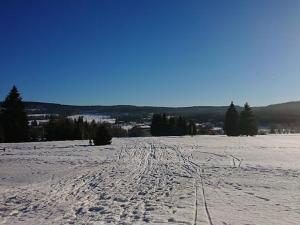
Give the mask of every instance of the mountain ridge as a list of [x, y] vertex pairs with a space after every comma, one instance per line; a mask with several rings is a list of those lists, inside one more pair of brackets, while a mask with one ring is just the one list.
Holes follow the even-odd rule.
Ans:
[[[25, 101], [24, 104], [27, 111], [31, 114], [43, 113], [54, 114], [67, 115], [87, 113], [96, 113], [105, 114], [124, 119], [139, 121], [145, 118], [149, 118], [152, 113], [164, 113], [174, 115], [181, 115], [189, 119], [192, 119], [198, 121], [210, 121], [208, 120], [222, 121], [228, 106], [199, 106], [177, 107], [147, 106], [123, 105], [113, 105], [109, 106], [97, 105], [80, 106], [76, 105], [68, 105], [56, 103]], [[290, 102], [272, 104], [265, 106], [252, 107], [260, 123], [265, 124], [294, 124], [300, 127], [300, 101], [292, 101]], [[242, 111], [242, 106], [236, 106], [238, 111]]]

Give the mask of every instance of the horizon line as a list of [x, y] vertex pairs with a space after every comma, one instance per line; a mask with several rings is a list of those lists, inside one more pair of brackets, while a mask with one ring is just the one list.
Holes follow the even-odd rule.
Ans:
[[[53, 102], [39, 101], [23, 100], [23, 102], [28, 103], [39, 103], [52, 104], [68, 106], [88, 107], [104, 107], [123, 106], [142, 107], [149, 107], [156, 108], [154, 107], [169, 108], [183, 108], [202, 107], [226, 107], [230, 105], [230, 103], [227, 105], [200, 105], [180, 106], [169, 106], [153, 105], [149, 105], [121, 104], [112, 104], [108, 105], [94, 104], [89, 104], [85, 105], [81, 104], [73, 104], [63, 103]], [[275, 105], [291, 103], [295, 103], [300, 102], [300, 100], [298, 101], [293, 101], [281, 102], [273, 103], [266, 105], [260, 105], [260, 106], [248, 104], [253, 108], [268, 107], [268, 106]], [[235, 104], [235, 106], [242, 107], [244, 107], [238, 104]]]

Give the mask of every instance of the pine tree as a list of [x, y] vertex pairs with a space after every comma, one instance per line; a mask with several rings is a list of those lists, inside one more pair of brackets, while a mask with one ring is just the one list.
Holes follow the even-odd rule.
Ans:
[[94, 142], [94, 145], [106, 145], [111, 144], [111, 140], [112, 138], [108, 130], [105, 125], [100, 125], [97, 129], [96, 133], [96, 137], [95, 135], [93, 142]]
[[176, 136], [180, 136], [188, 134], [189, 130], [188, 125], [185, 119], [181, 116], [177, 118], [175, 117], [171, 117], [164, 114], [163, 115], [159, 114], [154, 114], [152, 119], [151, 130], [151, 135], [154, 136], [169, 136], [171, 135]]
[[174, 117], [170, 117], [168, 122], [169, 132], [170, 134], [168, 135], [175, 136], [176, 134], [176, 118]]
[[187, 134], [187, 125], [186, 120], [182, 117], [181, 116], [178, 118], [177, 125], [177, 135], [182, 136]]
[[232, 101], [226, 113], [225, 118], [225, 122], [224, 129], [227, 136], [238, 136], [239, 134], [239, 114], [235, 107], [235, 106]]
[[194, 121], [191, 120], [189, 123], [188, 128], [188, 134], [192, 136], [197, 134], [197, 131], [196, 126], [194, 122]]
[[49, 121], [43, 126], [44, 130], [44, 137], [45, 137], [47, 141], [51, 141], [56, 140], [55, 125], [55, 121], [53, 117], [50, 117]]
[[168, 122], [169, 120], [167, 116], [165, 115], [167, 114], [163, 114], [161, 118], [160, 131], [160, 136], [167, 136], [171, 134], [169, 134], [170, 132]]
[[8, 95], [2, 105], [3, 109], [2, 118], [3, 124], [3, 128], [5, 135], [5, 142], [19, 142], [28, 141], [29, 137], [29, 130], [27, 114], [26, 114], [24, 106], [22, 102], [22, 99], [16, 87], [14, 85], [13, 87]]
[[160, 136], [161, 134], [161, 130], [160, 132], [161, 127], [161, 123], [162, 119], [160, 114], [154, 114], [152, 118], [151, 129], [151, 135], [154, 136]]
[[97, 128], [97, 124], [96, 124], [95, 120], [91, 120], [93, 121], [89, 124], [88, 133], [87, 131], [88, 135], [88, 138], [89, 140], [93, 139], [96, 135]]
[[131, 137], [146, 137], [147, 135], [145, 131], [139, 127], [137, 126], [135, 126], [128, 131], [128, 136]]
[[246, 103], [243, 110], [240, 115], [239, 129], [241, 135], [248, 135], [252, 136], [257, 135], [258, 130], [257, 123], [251, 108], [248, 104], [249, 103]]
[[0, 143], [4, 142], [5, 138], [4, 137], [4, 133], [2, 121], [2, 117], [1, 119], [2, 115], [0, 111]]
[[76, 120], [75, 118], [74, 122], [73, 135], [73, 139], [79, 140], [83, 140], [84, 138], [84, 124], [83, 117], [81, 116]]

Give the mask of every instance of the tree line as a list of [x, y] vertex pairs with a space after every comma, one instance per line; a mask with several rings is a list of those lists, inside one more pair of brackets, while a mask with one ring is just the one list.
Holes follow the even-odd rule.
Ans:
[[[232, 102], [226, 112], [224, 122], [224, 131], [227, 136], [238, 136], [242, 135], [251, 136], [257, 135], [258, 131], [258, 124], [254, 114], [251, 108], [248, 103], [245, 104], [243, 110], [239, 113], [235, 106]], [[152, 136], [179, 136], [186, 135], [207, 134], [205, 132], [203, 133], [201, 128], [197, 129], [196, 124], [192, 121], [186, 121], [182, 116], [176, 117], [172, 116], [168, 116], [165, 114], [154, 114], [152, 118], [151, 128], [151, 132]]]
[[[0, 142], [15, 142], [36, 141], [45, 140], [49, 141], [64, 140], [84, 140], [89, 139], [95, 142], [96, 137], [105, 139], [104, 143], [110, 143], [111, 137], [142, 136], [144, 131], [136, 127], [128, 132], [119, 126], [106, 124], [98, 124], [94, 121], [90, 123], [84, 121], [82, 117], [74, 120], [62, 117], [55, 118], [51, 116], [50, 121], [42, 125], [38, 125], [36, 121], [32, 121], [30, 126], [23, 102], [20, 94], [15, 86], [13, 86], [0, 108]], [[250, 106], [246, 103], [243, 110], [239, 113], [232, 101], [225, 115], [224, 131], [228, 136], [251, 135], [256, 135], [258, 131], [257, 122]], [[182, 117], [168, 116], [165, 114], [154, 114], [152, 118], [151, 131], [151, 136], [172, 136], [197, 135], [197, 128], [195, 122], [191, 120], [189, 121]], [[96, 141], [98, 144], [102, 141]]]
[[151, 129], [151, 135], [154, 136], [176, 136], [191, 135], [195, 135], [196, 133], [196, 126], [194, 122], [192, 121], [187, 122], [184, 118], [180, 116], [179, 117], [169, 116], [165, 115], [167, 114], [154, 114], [152, 118]]
[[251, 136], [257, 135], [258, 131], [258, 124], [253, 112], [251, 108], [248, 103], [245, 104], [243, 110], [239, 113], [236, 108], [232, 101], [230, 105], [226, 112], [225, 117], [224, 129], [225, 133], [229, 136], [238, 136], [242, 135]]
[[112, 128], [108, 129], [106, 124], [98, 124], [93, 121], [92, 123], [87, 123], [81, 116], [76, 120], [61, 117], [57, 118], [52, 117], [47, 123], [40, 126], [33, 120], [30, 127], [29, 124], [28, 117], [20, 94], [15, 86], [13, 87], [5, 99], [1, 106], [0, 117], [0, 142], [20, 142], [46, 140], [48, 141], [63, 140], [84, 140], [88, 139], [93, 141], [95, 145], [99, 145], [110, 144], [112, 137], [111, 133], [118, 135], [122, 135], [122, 131], [121, 128]]

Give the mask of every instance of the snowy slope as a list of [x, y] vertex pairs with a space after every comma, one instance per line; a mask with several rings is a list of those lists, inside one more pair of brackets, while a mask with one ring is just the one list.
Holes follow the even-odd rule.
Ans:
[[127, 138], [113, 139], [113, 145], [100, 147], [88, 146], [86, 141], [78, 141], [8, 144], [0, 144], [0, 149], [6, 146], [6, 152], [0, 152], [0, 223], [5, 224], [190, 224], [238, 224], [260, 224], [264, 225], [281, 224], [299, 224], [300, 218], [300, 135], [288, 136], [229, 137], [221, 136]]

